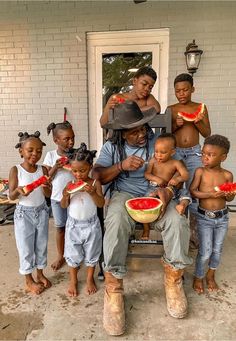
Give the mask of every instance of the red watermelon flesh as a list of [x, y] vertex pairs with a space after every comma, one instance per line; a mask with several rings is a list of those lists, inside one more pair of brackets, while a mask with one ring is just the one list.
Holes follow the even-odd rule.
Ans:
[[204, 103], [201, 103], [198, 108], [194, 113], [180, 112], [179, 111], [177, 115], [182, 117], [184, 120], [189, 121], [194, 121], [197, 117], [200, 114], [198, 113], [203, 113], [205, 108], [205, 107]]
[[45, 176], [42, 176], [33, 182], [23, 187], [23, 191], [26, 193], [27, 193], [37, 188], [43, 184], [44, 184], [48, 181], [48, 177], [44, 175]]
[[63, 157], [59, 158], [60, 163], [63, 165], [67, 164], [69, 161], [68, 157], [64, 156], [61, 156]]
[[236, 183], [232, 183], [228, 182], [229, 183], [225, 183], [215, 187], [214, 189], [217, 191], [222, 191], [227, 193], [234, 194], [236, 193]]
[[79, 181], [73, 182], [67, 185], [67, 192], [71, 194], [76, 192], [82, 189], [87, 183], [82, 180], [77, 180]]
[[125, 204], [127, 210], [130, 216], [136, 221], [142, 223], [150, 223], [156, 220], [159, 216], [161, 212], [162, 202], [161, 200], [156, 198], [150, 197], [137, 197], [139, 198], [135, 198], [127, 200]]

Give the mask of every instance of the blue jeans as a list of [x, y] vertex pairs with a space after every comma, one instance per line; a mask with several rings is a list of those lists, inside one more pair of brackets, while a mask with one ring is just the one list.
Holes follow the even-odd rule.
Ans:
[[68, 216], [67, 212], [67, 208], [62, 208], [60, 204], [60, 201], [58, 201], [51, 199], [51, 205], [54, 221], [55, 226], [59, 229], [65, 227]]
[[45, 203], [37, 207], [29, 207], [21, 205], [17, 205], [14, 214], [14, 226], [16, 243], [19, 255], [20, 267], [19, 272], [23, 275], [31, 274], [35, 268], [42, 269], [46, 267], [47, 263], [47, 254], [48, 232], [49, 210]]
[[209, 268], [215, 270], [219, 266], [222, 250], [224, 239], [226, 235], [228, 228], [229, 215], [227, 214], [220, 218], [209, 218], [197, 212], [197, 230], [199, 241], [199, 247], [198, 254], [196, 259], [195, 272], [195, 276], [198, 278], [203, 278], [205, 271], [205, 266], [208, 260], [209, 260], [208, 264]]
[[201, 147], [198, 143], [198, 145], [188, 148], [181, 148], [177, 147], [176, 150], [176, 154], [175, 152], [174, 158], [179, 160], [183, 160], [187, 169], [189, 173], [189, 179], [186, 183], [186, 188], [189, 189], [191, 183], [196, 169], [202, 166], [201, 155]]

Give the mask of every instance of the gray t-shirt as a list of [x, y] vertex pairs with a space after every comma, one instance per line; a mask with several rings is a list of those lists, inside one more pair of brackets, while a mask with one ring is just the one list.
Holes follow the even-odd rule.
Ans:
[[[118, 177], [114, 181], [114, 189], [120, 191], [128, 192], [136, 197], [138, 196], [142, 196], [146, 193], [148, 186], [148, 181], [144, 178], [144, 173], [147, 166], [147, 163], [142, 167], [135, 171], [129, 171], [127, 176], [124, 172], [120, 173]], [[119, 162], [120, 160], [117, 151], [116, 147], [108, 140], [102, 147], [100, 154], [96, 162], [96, 165], [100, 165], [104, 167], [109, 167]], [[147, 161], [148, 161], [147, 148], [145, 147], [134, 147], [129, 145], [125, 142], [125, 152], [127, 156], [135, 155], [140, 157]], [[154, 143], [158, 135], [154, 135], [149, 141], [149, 160], [152, 155]]]

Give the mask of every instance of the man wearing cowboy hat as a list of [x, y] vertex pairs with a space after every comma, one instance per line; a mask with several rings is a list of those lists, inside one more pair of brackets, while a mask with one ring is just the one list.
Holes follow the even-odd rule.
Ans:
[[[104, 308], [103, 322], [105, 330], [111, 335], [122, 335], [125, 330], [125, 316], [123, 294], [123, 278], [126, 273], [126, 260], [128, 249], [129, 238], [135, 227], [135, 222], [128, 214], [125, 207], [126, 200], [144, 195], [148, 186], [148, 181], [144, 178], [145, 164], [153, 152], [153, 147], [156, 135], [148, 133], [147, 122], [151, 121], [156, 115], [156, 110], [152, 108], [143, 113], [135, 102], [131, 101], [126, 102], [115, 106], [112, 119], [106, 124], [105, 128], [113, 130], [113, 136], [103, 145], [98, 159], [94, 167], [94, 176], [104, 184], [112, 183], [111, 196], [105, 220], [105, 232], [103, 245], [104, 257], [105, 285]], [[164, 253], [162, 261], [165, 273], [165, 287], [168, 313], [175, 318], [183, 318], [187, 312], [187, 302], [182, 283], [182, 278], [185, 267], [193, 262], [188, 255], [190, 233], [186, 218], [178, 214], [171, 199], [173, 195], [172, 189], [168, 187], [164, 189], [158, 188], [156, 193], [163, 202], [164, 209], [160, 218], [154, 224], [154, 228], [160, 230], [163, 238]]]

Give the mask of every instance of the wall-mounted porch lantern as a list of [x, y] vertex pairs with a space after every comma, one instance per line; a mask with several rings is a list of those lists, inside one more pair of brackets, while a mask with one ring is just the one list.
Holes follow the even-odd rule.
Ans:
[[203, 52], [202, 50], [198, 49], [198, 47], [195, 43], [195, 40], [193, 40], [193, 42], [188, 44], [186, 47], [186, 51], [184, 52], [186, 60], [186, 65], [189, 73], [193, 75], [197, 70], [199, 66], [201, 58], [201, 56]]

